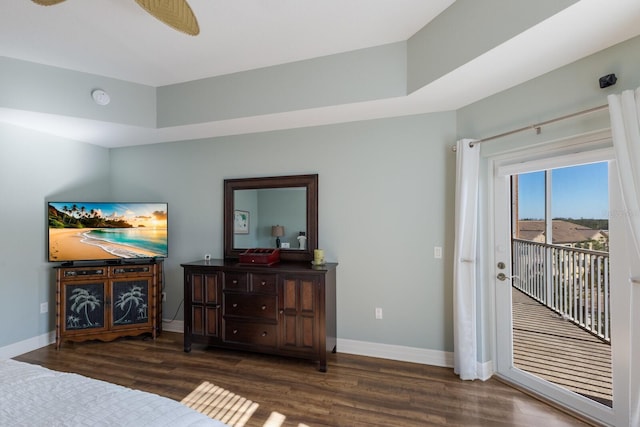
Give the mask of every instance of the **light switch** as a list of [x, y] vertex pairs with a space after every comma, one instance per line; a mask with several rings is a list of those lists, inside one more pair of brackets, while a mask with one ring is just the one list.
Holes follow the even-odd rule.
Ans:
[[434, 258], [439, 259], [443, 258], [442, 257], [442, 247], [440, 247], [436, 246], [435, 248], [434, 246]]

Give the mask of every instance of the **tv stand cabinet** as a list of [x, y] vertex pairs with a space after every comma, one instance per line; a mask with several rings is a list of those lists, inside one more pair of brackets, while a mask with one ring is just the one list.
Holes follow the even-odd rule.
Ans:
[[155, 260], [149, 262], [131, 263], [101, 263], [56, 267], [56, 349], [59, 349], [63, 341], [79, 342], [89, 340], [110, 341], [120, 337], [149, 334], [155, 339], [157, 334], [161, 332], [162, 308], [159, 296], [162, 288], [163, 272], [163, 261]]
[[320, 371], [327, 372], [327, 351], [336, 352], [336, 263], [328, 263], [323, 266], [313, 266], [307, 262], [280, 262], [270, 266], [241, 264], [234, 260], [204, 260], [183, 264], [185, 309], [184, 322], [184, 351], [189, 353], [193, 342], [216, 347], [265, 353], [308, 359], [318, 362]]

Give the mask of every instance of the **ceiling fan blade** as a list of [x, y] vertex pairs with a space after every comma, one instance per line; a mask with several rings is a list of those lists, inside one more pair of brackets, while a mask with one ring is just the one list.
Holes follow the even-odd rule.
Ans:
[[66, 0], [31, 0], [35, 3], [40, 5], [47, 6], [54, 5], [62, 2]]
[[164, 23], [177, 30], [194, 36], [199, 34], [199, 28], [197, 20], [192, 10], [186, 0], [135, 0], [139, 5], [156, 18]]

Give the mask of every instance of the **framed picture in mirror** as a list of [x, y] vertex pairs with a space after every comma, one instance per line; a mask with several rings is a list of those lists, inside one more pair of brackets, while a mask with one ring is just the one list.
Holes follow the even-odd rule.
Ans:
[[234, 234], [249, 234], [249, 226], [250, 214], [248, 211], [240, 210], [234, 210]]

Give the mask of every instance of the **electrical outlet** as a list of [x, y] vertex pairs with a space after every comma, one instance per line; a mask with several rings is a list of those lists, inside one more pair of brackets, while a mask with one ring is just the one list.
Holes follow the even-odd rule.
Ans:
[[40, 313], [43, 314], [48, 312], [48, 302], [44, 302], [40, 304]]
[[161, 300], [162, 302], [166, 302], [167, 294], [166, 292], [162, 292], [161, 295]]
[[376, 308], [375, 309], [375, 319], [380, 320], [384, 317], [383, 316], [382, 308], [378, 307]]

